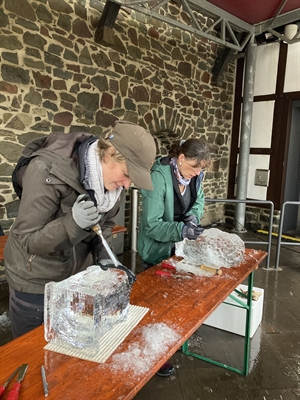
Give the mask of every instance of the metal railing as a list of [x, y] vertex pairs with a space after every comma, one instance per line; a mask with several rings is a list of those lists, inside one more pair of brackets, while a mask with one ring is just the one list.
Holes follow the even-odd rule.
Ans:
[[293, 246], [298, 245], [300, 245], [300, 242], [296, 243], [292, 242], [288, 242], [282, 241], [282, 232], [285, 213], [285, 209], [286, 205], [296, 205], [300, 206], [300, 201], [287, 201], [283, 203], [280, 218], [279, 228], [278, 237], [277, 248], [276, 252], [275, 265], [274, 269], [278, 269], [279, 262], [280, 256], [281, 244], [289, 245]]
[[266, 269], [269, 269], [270, 259], [271, 250], [272, 238], [273, 216], [274, 212], [274, 206], [273, 202], [269, 201], [257, 200], [248, 200], [226, 199], [213, 199], [205, 198], [205, 202], [234, 203], [239, 203], [254, 204], [258, 205], [263, 204], [268, 204], [269, 206], [270, 212], [269, 225], [268, 240], [269, 241], [265, 242], [258, 240], [254, 241], [250, 241], [244, 240], [245, 245], [246, 244], [258, 244], [267, 245], [267, 252], [268, 254], [266, 258]]

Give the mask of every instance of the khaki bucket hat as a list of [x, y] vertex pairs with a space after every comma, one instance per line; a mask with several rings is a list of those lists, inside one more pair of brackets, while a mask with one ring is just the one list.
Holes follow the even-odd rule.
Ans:
[[156, 149], [155, 142], [151, 134], [144, 128], [136, 124], [126, 121], [118, 121], [112, 131], [108, 138], [113, 146], [126, 158], [126, 162], [128, 173], [130, 178], [136, 186], [142, 189], [151, 190], [153, 189], [150, 171], [156, 156]]

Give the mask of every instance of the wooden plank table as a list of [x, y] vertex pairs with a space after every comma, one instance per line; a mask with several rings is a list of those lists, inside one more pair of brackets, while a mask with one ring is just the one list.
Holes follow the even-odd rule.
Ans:
[[[44, 399], [44, 395], [40, 371], [41, 365], [45, 366], [49, 388], [49, 400], [73, 400], [79, 398], [87, 400], [117, 400], [132, 399], [135, 395], [151, 378], [156, 372], [199, 327], [210, 314], [227, 298], [230, 293], [254, 271], [262, 260], [266, 257], [267, 253], [259, 250], [246, 249], [244, 260], [238, 267], [224, 268], [222, 275], [206, 276], [195, 276], [191, 279], [177, 279], [173, 277], [156, 276], [155, 271], [162, 268], [158, 265], [137, 275], [137, 281], [133, 286], [130, 303], [151, 309], [113, 354], [125, 353], [130, 345], [137, 344], [142, 348], [141, 327], [151, 324], [164, 323], [174, 329], [179, 336], [177, 342], [167, 346], [167, 351], [159, 354], [151, 364], [147, 363], [143, 372], [137, 375], [123, 370], [115, 370], [111, 355], [105, 363], [100, 364], [68, 356], [43, 349], [46, 344], [44, 337], [44, 330], [42, 326], [2, 346], [1, 353], [0, 384], [3, 384], [13, 371], [20, 365], [24, 363], [30, 364], [21, 386], [19, 400], [32, 399], [36, 400]], [[2, 396], [1, 400], [6, 400], [8, 390], [13, 386], [10, 384], [6, 391]]]

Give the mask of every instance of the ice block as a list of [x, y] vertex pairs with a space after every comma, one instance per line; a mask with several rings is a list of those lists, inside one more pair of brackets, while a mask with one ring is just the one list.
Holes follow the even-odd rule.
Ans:
[[202, 264], [216, 268], [223, 267], [229, 268], [240, 264], [244, 258], [245, 244], [241, 238], [237, 234], [225, 232], [215, 228], [208, 229], [205, 229], [203, 233], [195, 240], [184, 239], [183, 241], [175, 243], [175, 255], [183, 257], [187, 261], [196, 264]]
[[44, 328], [46, 341], [61, 340], [75, 346], [87, 348], [88, 346], [92, 350], [97, 351], [101, 337], [118, 323], [126, 320], [130, 302], [130, 297], [131, 285], [129, 284], [127, 274], [123, 271], [116, 269], [110, 269], [103, 271], [100, 267], [95, 265], [90, 267], [86, 270], [60, 282], [51, 282], [46, 284], [45, 292]]

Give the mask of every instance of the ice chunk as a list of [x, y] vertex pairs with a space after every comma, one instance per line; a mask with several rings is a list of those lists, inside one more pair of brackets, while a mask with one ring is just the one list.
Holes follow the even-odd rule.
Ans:
[[244, 256], [245, 246], [243, 240], [238, 235], [222, 231], [216, 228], [210, 228], [212, 229], [207, 229], [195, 240], [184, 239], [184, 240], [175, 244], [175, 255], [183, 257], [187, 261], [197, 264], [203, 264], [216, 267], [231, 267], [240, 264]]
[[86, 270], [60, 282], [51, 282], [45, 285], [45, 307], [44, 320], [45, 338], [47, 341], [58, 340], [62, 340], [72, 345], [80, 347], [90, 347], [95, 351], [97, 351], [101, 337], [117, 323], [124, 321], [127, 317], [131, 287], [128, 281], [127, 274], [123, 271], [116, 269], [110, 269], [103, 271], [100, 267], [95, 265], [90, 267]]

